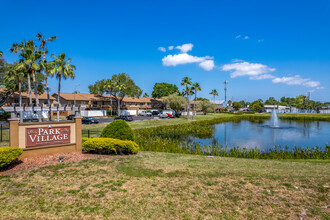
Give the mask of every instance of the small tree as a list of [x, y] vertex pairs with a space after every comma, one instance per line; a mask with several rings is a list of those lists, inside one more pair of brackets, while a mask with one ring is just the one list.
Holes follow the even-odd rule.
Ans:
[[239, 102], [233, 102], [233, 107], [236, 111], [240, 109], [241, 107], [242, 109], [242, 104]]
[[256, 112], [261, 110], [262, 108], [262, 107], [261, 103], [257, 102], [255, 102], [251, 105], [251, 109]]
[[199, 102], [197, 106], [198, 106], [198, 107], [204, 114], [205, 116], [207, 113], [211, 113], [215, 111], [216, 107], [216, 105], [212, 103], [208, 100], [204, 100], [200, 102]]
[[165, 105], [170, 107], [172, 109], [176, 111], [182, 110], [185, 106], [185, 103], [186, 101], [184, 97], [180, 96], [177, 94], [171, 94], [171, 95], [163, 97], [162, 99]]

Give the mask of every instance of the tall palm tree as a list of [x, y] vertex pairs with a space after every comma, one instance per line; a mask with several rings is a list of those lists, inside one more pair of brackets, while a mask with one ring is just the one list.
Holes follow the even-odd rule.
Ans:
[[197, 82], [193, 84], [192, 87], [194, 91], [195, 97], [193, 107], [193, 113], [192, 118], [194, 121], [194, 115], [196, 114], [195, 111], [195, 103], [197, 99], [197, 91], [201, 91], [201, 88], [198, 82]]
[[[118, 83], [117, 82], [114, 86], [114, 88], [118, 90], [118, 94], [120, 94], [122, 90], [126, 89], [126, 85]], [[120, 116], [120, 100], [121, 99], [117, 98], [117, 115]]]
[[186, 97], [187, 103], [187, 117], [188, 121], [190, 119], [189, 110], [190, 110], [189, 99], [190, 92], [191, 92], [189, 88], [190, 88], [189, 85], [192, 85], [191, 78], [187, 77], [184, 77], [181, 83], [181, 85], [186, 87], [185, 90]]
[[[37, 33], [36, 38], [37, 36], [38, 41], [40, 41], [40, 49], [42, 50], [43, 54], [43, 63], [46, 64], [47, 62], [46, 57], [47, 52], [48, 54], [48, 49], [46, 48], [46, 44], [47, 42], [51, 42], [56, 39], [58, 38], [55, 36], [50, 37], [46, 39], [41, 33]], [[44, 68], [43, 67], [44, 72], [45, 82], [46, 83], [47, 97], [48, 104], [50, 105], [50, 98], [48, 82], [48, 75], [50, 75], [50, 69]], [[50, 112], [49, 111], [49, 120], [51, 116]]]
[[[39, 63], [40, 69], [44, 71], [45, 75], [44, 75], [46, 83], [47, 93], [47, 102], [50, 107], [50, 99], [48, 83], [48, 76], [53, 76], [52, 72], [51, 71], [53, 67], [52, 68], [52, 64], [54, 63], [50, 62], [48, 64], [46, 59], [43, 59], [39, 61]], [[48, 116], [50, 122], [51, 120], [51, 111], [48, 111]]]
[[214, 105], [215, 103], [215, 96], [218, 96], [218, 93], [216, 89], [213, 89], [209, 94], [213, 95], [214, 99]]
[[[18, 54], [16, 53], [20, 52], [20, 56], [23, 58], [19, 60], [20, 65], [25, 66], [27, 67], [24, 62], [25, 52], [27, 48], [27, 43], [26, 41], [22, 41], [20, 44], [14, 43], [10, 49], [11, 52], [15, 54]], [[31, 72], [27, 71], [27, 77], [26, 75], [28, 87], [29, 100], [29, 104], [31, 107], [33, 103], [32, 102], [31, 85], [31, 78], [30, 73]]]
[[[51, 72], [51, 74], [55, 75], [59, 82], [58, 88], [57, 101], [60, 106], [60, 98], [61, 80], [62, 78], [66, 79], [69, 78], [74, 79], [75, 77], [74, 71], [76, 68], [74, 65], [70, 64], [72, 60], [70, 59], [72, 58], [66, 58], [66, 54], [65, 53], [61, 53], [58, 57], [54, 55], [51, 56], [55, 59], [51, 62], [52, 68], [50, 72]], [[57, 119], [59, 122], [59, 110], [57, 113]]]

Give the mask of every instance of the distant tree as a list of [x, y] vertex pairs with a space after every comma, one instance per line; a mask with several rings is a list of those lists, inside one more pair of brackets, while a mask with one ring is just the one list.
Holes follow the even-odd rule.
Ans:
[[208, 100], [208, 99], [200, 97], [196, 98], [196, 100], [202, 101], [207, 100]]
[[266, 100], [264, 104], [267, 105], [278, 105], [281, 103], [277, 101], [274, 97], [270, 97], [270, 98]]
[[240, 102], [233, 102], [233, 107], [236, 111], [240, 109], [241, 107], [242, 109], [242, 106]]
[[179, 89], [178, 88], [175, 84], [171, 84], [163, 82], [164, 83], [155, 83], [154, 87], [153, 88], [152, 97], [155, 98], [162, 98], [162, 97], [170, 95], [170, 94], [179, 93]]
[[232, 101], [230, 100], [227, 101], [228, 106], [231, 106], [232, 105]]
[[187, 116], [187, 120], [191, 119], [190, 118], [190, 110], [189, 97], [191, 94], [193, 90], [192, 90], [190, 86], [192, 85], [191, 78], [187, 77], [184, 77], [182, 80], [181, 85], [184, 86], [185, 86], [185, 88], [184, 92], [186, 96], [187, 106], [186, 104]]
[[146, 93], [144, 93], [143, 96], [144, 98], [148, 98], [150, 96]]
[[212, 103], [208, 100], [204, 100], [200, 102], [199, 102], [197, 106], [198, 106], [198, 107], [204, 114], [205, 116], [207, 113], [211, 113], [215, 111], [216, 107], [216, 105]]
[[296, 97], [295, 100], [295, 105], [297, 108], [306, 109], [306, 96], [304, 95], [300, 95]]
[[246, 107], [246, 102], [243, 100], [240, 101], [240, 102], [242, 106], [242, 107]]
[[261, 110], [262, 108], [262, 106], [260, 102], [253, 102], [255, 103], [251, 104], [251, 109], [256, 112]]
[[186, 101], [185, 98], [177, 94], [173, 94], [166, 96], [162, 98], [162, 100], [166, 106], [167, 106], [176, 111], [182, 110], [185, 106]]
[[93, 84], [89, 85], [89, 89], [90, 93], [95, 94], [102, 94], [107, 93], [111, 95], [115, 99], [117, 108], [117, 114], [120, 115], [120, 106], [122, 101], [125, 96], [136, 97], [140, 97], [142, 92], [142, 91], [129, 76], [125, 73], [119, 73], [121, 74], [116, 74], [112, 75], [111, 79], [105, 79], [97, 81]]
[[[215, 105], [215, 96], [218, 96], [218, 93], [216, 89], [213, 89], [209, 94], [213, 95], [214, 103]], [[217, 109], [214, 109], [214, 113], [216, 110]]]

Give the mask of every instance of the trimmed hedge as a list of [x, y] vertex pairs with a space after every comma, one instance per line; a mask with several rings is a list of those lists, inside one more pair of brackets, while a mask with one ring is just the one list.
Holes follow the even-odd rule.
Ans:
[[106, 154], [134, 154], [138, 152], [139, 151], [139, 147], [135, 142], [126, 140], [127, 141], [117, 139], [109, 138], [93, 138], [85, 139], [84, 137], [83, 141], [83, 145], [82, 143], [83, 150], [90, 152]]
[[13, 161], [17, 160], [19, 156], [23, 153], [23, 150], [21, 148], [11, 147], [0, 147], [0, 168], [3, 167], [7, 166], [13, 162]]
[[134, 141], [134, 134], [131, 128], [130, 127], [124, 120], [120, 119], [118, 120], [116, 120], [107, 125], [102, 131], [100, 135], [100, 137], [107, 138], [111, 138], [123, 140], [129, 140]]

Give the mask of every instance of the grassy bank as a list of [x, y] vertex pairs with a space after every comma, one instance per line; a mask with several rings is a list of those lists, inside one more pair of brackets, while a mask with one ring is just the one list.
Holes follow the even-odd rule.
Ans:
[[287, 161], [253, 160], [230, 158], [212, 157], [178, 154], [141, 152], [137, 155], [126, 157], [114, 157], [86, 160], [75, 163], [61, 164], [14, 175], [0, 176], [0, 217], [5, 218], [88, 218], [136, 219], [148, 218], [155, 219], [170, 219], [227, 218], [231, 219], [268, 218], [306, 218], [325, 219], [329, 218], [329, 199], [330, 163], [315, 161], [301, 161], [297, 162]]

